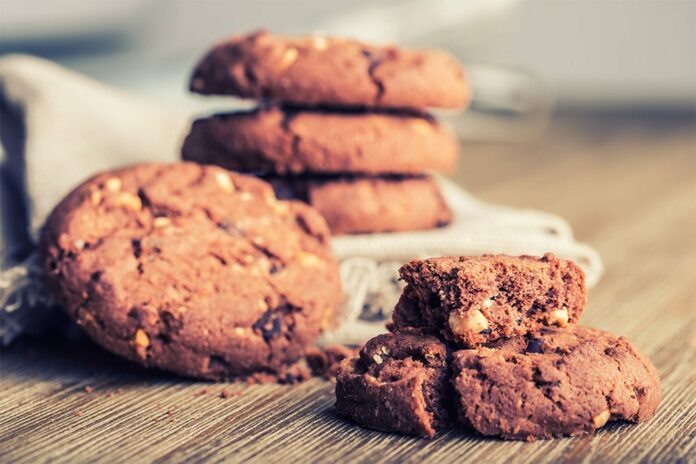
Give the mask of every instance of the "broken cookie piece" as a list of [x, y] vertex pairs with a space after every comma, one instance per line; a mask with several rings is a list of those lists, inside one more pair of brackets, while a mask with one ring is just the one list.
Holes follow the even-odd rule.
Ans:
[[642, 422], [653, 416], [661, 399], [661, 392], [658, 375], [652, 363], [625, 338], [595, 329], [573, 325], [565, 329], [552, 327], [541, 329], [538, 334], [512, 338], [492, 346], [454, 352], [452, 364], [453, 382], [457, 398], [456, 407], [460, 421], [465, 425], [485, 435], [498, 436], [508, 439], [532, 440], [577, 435], [595, 431], [610, 421], [619, 420]]
[[450, 405], [453, 399], [447, 364], [448, 352], [446, 346], [434, 337], [406, 331], [398, 333], [380, 335], [368, 341], [362, 349], [358, 358], [344, 360], [339, 367], [336, 389], [336, 406], [339, 413], [361, 425], [378, 430], [428, 437], [434, 436], [436, 432], [448, 426], [450, 422]]
[[437, 258], [411, 261], [399, 270], [407, 285], [394, 311], [390, 334], [373, 338], [363, 348], [358, 359], [344, 361], [339, 372], [336, 392], [338, 412], [365, 427], [428, 437], [454, 423], [488, 436], [528, 441], [590, 433], [615, 420], [642, 422], [653, 417], [661, 400], [659, 377], [652, 363], [624, 338], [595, 329], [575, 325], [584, 307], [586, 296], [583, 272], [574, 264], [547, 253], [543, 258], [500, 256]]
[[393, 319], [396, 330], [416, 326], [439, 334], [447, 340], [467, 346], [475, 346], [493, 342], [499, 339], [523, 335], [547, 326], [564, 327], [578, 320], [586, 302], [585, 274], [573, 262], [556, 258], [552, 253], [539, 258], [527, 256], [486, 255], [479, 257], [453, 257], [413, 260], [402, 267], [399, 272], [408, 285], [394, 311]]

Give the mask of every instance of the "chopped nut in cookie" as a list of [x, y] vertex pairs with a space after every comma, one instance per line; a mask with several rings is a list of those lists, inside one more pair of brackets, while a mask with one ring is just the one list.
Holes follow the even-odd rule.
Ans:
[[155, 217], [153, 221], [153, 226], [156, 228], [163, 228], [168, 226], [171, 225], [171, 221], [169, 218], [165, 217]]
[[226, 173], [222, 172], [216, 172], [215, 177], [216, 181], [223, 191], [228, 192], [226, 193], [231, 193], [235, 191], [235, 187], [230, 177]]
[[469, 333], [478, 333], [489, 328], [489, 322], [480, 310], [475, 309], [463, 314], [458, 311], [451, 312], [449, 318], [449, 325], [453, 333], [456, 334], [461, 335]]
[[565, 327], [568, 325], [569, 317], [567, 308], [555, 310], [550, 312], [546, 320], [549, 325], [556, 325], [560, 327]]
[[611, 414], [609, 410], [607, 409], [606, 409], [592, 418], [593, 425], [597, 428], [599, 428], [603, 426], [607, 423], [610, 418]]
[[121, 189], [122, 183], [122, 182], [119, 178], [113, 177], [111, 178], [110, 178], [105, 182], [105, 186], [108, 191], [113, 192], [117, 192]]
[[115, 198], [114, 203], [118, 206], [126, 208], [131, 210], [138, 211], [142, 209], [142, 202], [140, 198], [136, 195], [126, 192], [121, 193]]
[[281, 67], [286, 68], [290, 67], [297, 59], [299, 55], [299, 50], [293, 47], [289, 47], [284, 53], [281, 59]]
[[254, 196], [249, 192], [240, 192], [239, 196], [239, 200], [244, 202], [248, 202], [253, 200]]
[[312, 45], [314, 49], [322, 51], [327, 49], [328, 47], [328, 42], [325, 37], [318, 36], [316, 36], [312, 38]]
[[296, 256], [299, 263], [303, 266], [307, 266], [312, 267], [321, 265], [322, 263], [321, 259], [317, 256], [311, 253], [300, 251]]
[[428, 121], [424, 119], [414, 119], [410, 125], [417, 131], [425, 135], [431, 135], [434, 131], [434, 126]]
[[91, 191], [90, 198], [91, 202], [94, 206], [98, 206], [101, 202], [103, 198], [101, 191], [95, 189]]
[[146, 356], [146, 351], [150, 344], [150, 341], [148, 336], [143, 329], [137, 329], [134, 336], [133, 341], [134, 346], [138, 355], [143, 358]]

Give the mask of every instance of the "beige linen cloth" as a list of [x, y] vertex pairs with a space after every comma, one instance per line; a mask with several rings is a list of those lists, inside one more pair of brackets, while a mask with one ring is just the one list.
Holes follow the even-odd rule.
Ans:
[[[53, 303], [41, 283], [37, 257], [32, 248], [38, 229], [54, 205], [77, 184], [98, 171], [144, 161], [174, 161], [178, 159], [181, 144], [193, 117], [192, 111], [136, 97], [94, 81], [45, 60], [19, 55], [0, 58], [0, 99], [2, 111], [1, 198], [3, 223], [0, 248], [3, 252], [0, 280], [0, 341], [6, 345], [24, 331], [39, 328], [55, 314]], [[593, 249], [574, 240], [570, 226], [561, 218], [538, 211], [517, 209], [483, 203], [449, 180], [439, 178], [443, 192], [455, 215], [451, 226], [431, 231], [336, 237], [332, 246], [340, 260], [346, 298], [340, 328], [323, 336], [323, 342], [359, 343], [382, 331], [401, 290], [396, 271], [400, 263], [412, 258], [445, 255], [473, 255], [495, 253], [540, 255], [549, 252], [574, 260], [584, 269], [590, 286], [596, 283], [602, 272], [601, 260]]]

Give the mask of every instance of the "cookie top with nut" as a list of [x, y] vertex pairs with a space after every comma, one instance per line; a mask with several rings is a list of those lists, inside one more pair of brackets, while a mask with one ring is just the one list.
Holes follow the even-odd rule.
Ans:
[[459, 147], [455, 134], [426, 114], [395, 114], [360, 112], [336, 112], [282, 109], [275, 106], [251, 111], [216, 115], [195, 121], [182, 149], [184, 159], [206, 164], [213, 164], [238, 171], [280, 174], [344, 174], [348, 173], [361, 174], [421, 173], [427, 171], [450, 172], [456, 167]]
[[337, 263], [330, 252], [328, 227], [319, 214], [303, 203], [277, 200], [269, 185], [258, 179], [191, 163], [165, 164], [146, 164], [97, 175], [76, 188], [53, 210], [41, 234], [41, 251], [49, 282], [69, 313], [95, 341], [107, 349], [139, 363], [195, 377], [221, 379], [260, 371], [275, 372], [299, 358], [322, 330], [334, 322], [341, 294]]
[[493, 342], [500, 339], [527, 334], [548, 326], [564, 327], [578, 321], [586, 301], [586, 289], [583, 271], [571, 261], [558, 259], [551, 253], [540, 258], [528, 256], [485, 255], [480, 257], [453, 257], [412, 260], [398, 271], [407, 285], [393, 313], [394, 324], [397, 329], [412, 327], [428, 330], [439, 334], [449, 341], [469, 346], [476, 346]]
[[316, 36], [298, 37], [280, 37], [262, 31], [248, 35], [231, 37], [219, 43], [205, 55], [195, 68], [190, 84], [191, 91], [203, 94], [234, 95], [245, 98], [259, 98], [295, 105], [310, 106], [386, 108], [462, 108], [469, 102], [469, 87], [463, 69], [454, 57], [443, 51], [431, 49], [404, 49], [393, 46], [371, 45], [348, 39]]
[[625, 338], [595, 329], [578, 326], [571, 326], [565, 329], [550, 327], [541, 329], [539, 333], [510, 339], [498, 344], [493, 348], [468, 349], [454, 352], [452, 364], [453, 379], [460, 422], [484, 434], [511, 439], [529, 440], [578, 435], [594, 431], [613, 420], [642, 422], [654, 416], [661, 398], [661, 391], [658, 374], [649, 359], [641, 353]]

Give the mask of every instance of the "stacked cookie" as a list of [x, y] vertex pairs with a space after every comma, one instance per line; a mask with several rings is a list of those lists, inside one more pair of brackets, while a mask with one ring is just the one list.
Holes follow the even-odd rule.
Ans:
[[260, 99], [261, 105], [253, 111], [216, 115], [195, 121], [182, 149], [184, 159], [259, 175], [272, 183], [279, 198], [300, 199], [315, 207], [326, 219], [333, 233], [341, 234], [429, 229], [447, 224], [451, 219], [451, 213], [429, 172], [451, 172], [456, 166], [459, 148], [456, 136], [423, 110], [430, 107], [461, 108], [468, 103], [468, 89], [462, 68], [452, 56], [438, 50], [407, 50], [389, 46], [373, 46], [350, 40], [318, 37], [284, 38], [261, 33], [232, 38], [216, 45], [198, 64], [191, 79], [191, 90], [205, 95], [218, 94]]
[[337, 375], [336, 406], [340, 413], [360, 424], [375, 429], [432, 437], [436, 432], [458, 424], [486, 435], [525, 440], [577, 435], [597, 430], [611, 420], [641, 422], [653, 417], [661, 398], [660, 380], [652, 363], [625, 339], [599, 330], [576, 325], [586, 302], [584, 275], [572, 262], [560, 260], [549, 254], [541, 258], [499, 256], [440, 258], [413, 261], [400, 268], [400, 274], [407, 285], [394, 311], [392, 332], [367, 341], [357, 358], [342, 361]]

